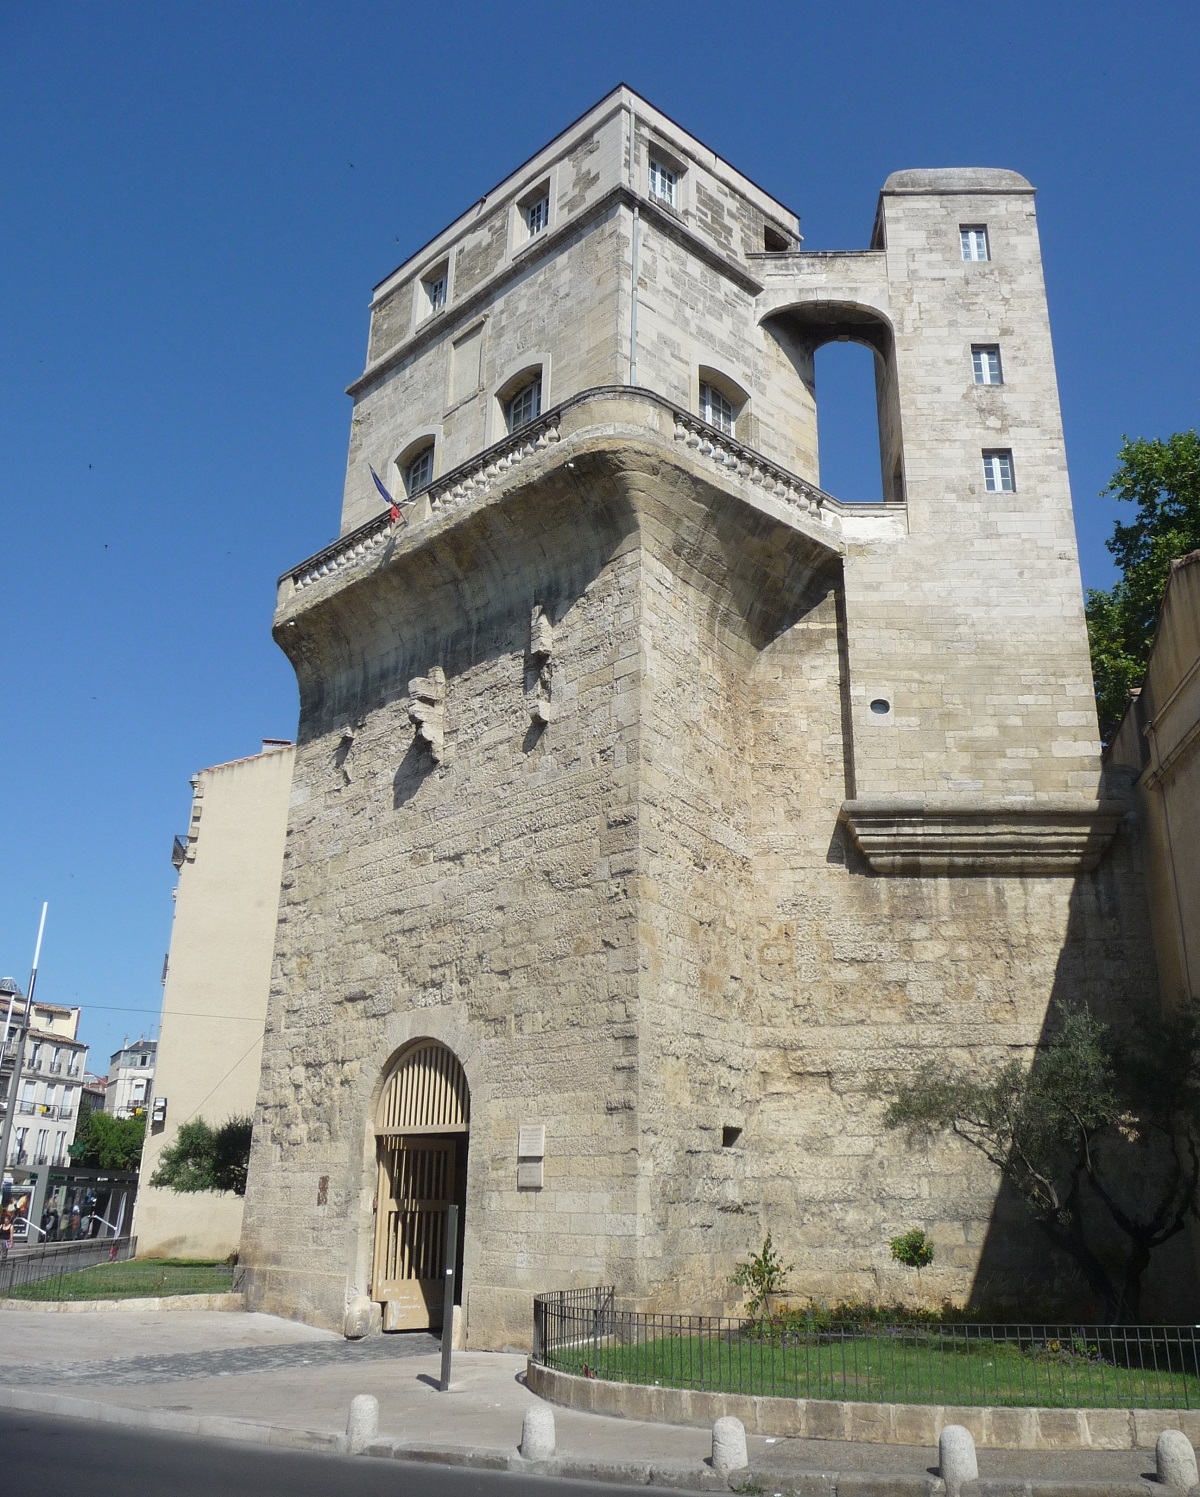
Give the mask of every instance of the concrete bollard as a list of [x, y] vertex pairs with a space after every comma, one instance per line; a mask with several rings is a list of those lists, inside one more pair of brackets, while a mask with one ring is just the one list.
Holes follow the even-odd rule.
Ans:
[[1158, 1436], [1155, 1449], [1157, 1479], [1160, 1484], [1179, 1490], [1187, 1491], [1200, 1482], [1195, 1451], [1188, 1437], [1178, 1430], [1165, 1430]]
[[731, 1416], [723, 1416], [715, 1421], [712, 1430], [712, 1465], [717, 1474], [725, 1477], [731, 1472], [745, 1469], [748, 1464], [748, 1458], [745, 1429], [741, 1421]]
[[379, 1419], [379, 1403], [373, 1395], [356, 1395], [351, 1401], [345, 1439], [347, 1454], [361, 1454], [378, 1435]]
[[942, 1430], [939, 1440], [939, 1462], [940, 1472], [950, 1497], [957, 1497], [963, 1483], [978, 1480], [978, 1468], [974, 1440], [969, 1430], [960, 1425], [949, 1425]]
[[545, 1405], [534, 1405], [526, 1411], [523, 1422], [520, 1454], [526, 1459], [532, 1461], [548, 1460], [555, 1455], [555, 1428], [553, 1411]]

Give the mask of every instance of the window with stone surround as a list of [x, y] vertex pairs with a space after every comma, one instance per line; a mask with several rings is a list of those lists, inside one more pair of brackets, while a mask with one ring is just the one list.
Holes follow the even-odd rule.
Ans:
[[985, 491], [990, 492], [1013, 492], [1015, 488], [1013, 470], [1012, 452], [1008, 449], [983, 450], [982, 454], [985, 482]]
[[736, 411], [731, 401], [712, 384], [701, 381], [699, 388], [701, 419], [729, 434], [733, 434]]
[[542, 381], [540, 371], [510, 396], [505, 404], [505, 417], [507, 429], [511, 434], [538, 417], [541, 413]]
[[410, 458], [405, 465], [403, 475], [406, 494], [410, 497], [417, 495], [431, 484], [433, 476], [434, 445], [430, 443]]
[[650, 195], [671, 207], [676, 207], [676, 198], [678, 175], [677, 171], [656, 156], [651, 155], [649, 161], [649, 185]]
[[518, 206], [527, 239], [534, 237], [548, 228], [550, 219], [550, 201], [549, 182], [540, 185], [519, 202]]
[[449, 269], [448, 262], [443, 262], [422, 278], [422, 288], [424, 293], [426, 314], [434, 313], [444, 308], [447, 303]]
[[990, 250], [988, 232], [986, 225], [960, 225], [960, 242], [963, 261], [986, 261], [990, 259]]
[[979, 385], [1002, 385], [1003, 379], [999, 345], [972, 345], [972, 358], [974, 382]]

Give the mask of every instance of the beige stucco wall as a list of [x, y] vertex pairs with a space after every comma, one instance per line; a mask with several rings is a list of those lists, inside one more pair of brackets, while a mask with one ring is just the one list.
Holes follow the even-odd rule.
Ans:
[[[199, 1115], [214, 1126], [235, 1115], [253, 1115], [258, 1084], [294, 749], [280, 745], [249, 758], [207, 769], [196, 776], [186, 858], [180, 870], [154, 1082], [154, 1096], [168, 1102], [165, 1128], [147, 1130], [140, 1175], [148, 1183], [164, 1148], [172, 1143], [181, 1124]], [[145, 1184], [139, 1192], [134, 1223], [140, 1256], [223, 1257], [238, 1250], [244, 1203], [234, 1194], [182, 1194]]]

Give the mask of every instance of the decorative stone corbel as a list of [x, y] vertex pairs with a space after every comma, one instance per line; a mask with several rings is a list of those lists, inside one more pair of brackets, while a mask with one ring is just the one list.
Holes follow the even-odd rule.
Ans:
[[444, 754], [444, 707], [446, 686], [444, 670], [436, 665], [430, 670], [428, 676], [411, 679], [408, 684], [411, 699], [408, 708], [408, 717], [416, 729], [416, 738], [427, 745], [435, 763], [441, 764]]
[[358, 730], [365, 726], [365, 719], [361, 718], [351, 723], [346, 723], [340, 731], [338, 742], [334, 752], [334, 767], [341, 772], [343, 785], [351, 784], [352, 774], [348, 761]]
[[529, 653], [536, 676], [530, 708], [530, 719], [536, 725], [543, 726], [549, 723], [552, 713], [552, 684], [553, 666], [552, 661], [554, 629], [547, 610], [541, 605], [534, 605], [531, 615]]

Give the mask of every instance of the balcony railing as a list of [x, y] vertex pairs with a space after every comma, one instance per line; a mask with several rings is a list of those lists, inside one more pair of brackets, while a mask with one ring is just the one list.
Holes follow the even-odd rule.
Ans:
[[51, 1074], [61, 1074], [63, 1069], [63, 1065], [61, 1060], [52, 1062], [47, 1068]]

